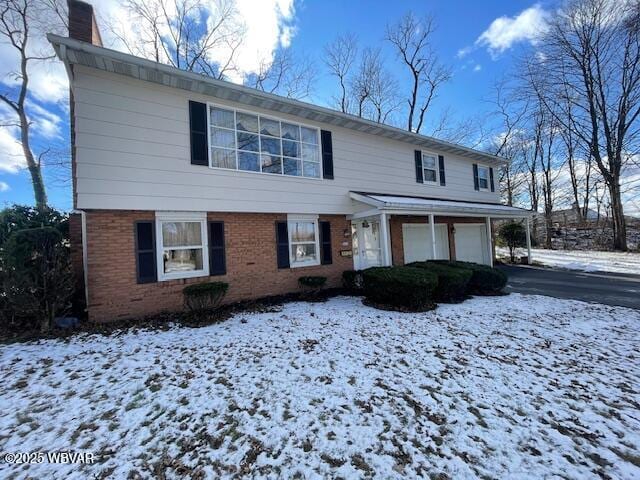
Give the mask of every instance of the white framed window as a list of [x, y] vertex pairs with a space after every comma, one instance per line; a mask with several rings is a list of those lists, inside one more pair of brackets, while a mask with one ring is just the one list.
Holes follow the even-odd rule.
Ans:
[[316, 265], [320, 264], [319, 238], [318, 229], [318, 217], [315, 215], [289, 215], [287, 219], [288, 225], [289, 246], [290, 268]]
[[480, 190], [489, 190], [489, 185], [490, 179], [489, 167], [478, 165], [478, 184]]
[[210, 167], [243, 171], [318, 179], [322, 177], [320, 157], [320, 136], [317, 128], [235, 109], [208, 104], [208, 127], [209, 133]]
[[427, 152], [423, 152], [422, 155], [423, 181], [423, 183], [438, 183], [438, 160], [436, 155]]
[[156, 221], [157, 265], [158, 279], [162, 281], [167, 280], [207, 276], [209, 272], [209, 266], [206, 223], [206, 213], [195, 212], [156, 212]]

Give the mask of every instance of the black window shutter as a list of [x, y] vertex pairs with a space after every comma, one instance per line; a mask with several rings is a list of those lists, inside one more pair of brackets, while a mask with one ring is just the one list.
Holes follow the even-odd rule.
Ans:
[[321, 264], [332, 264], [331, 236], [331, 225], [329, 221], [319, 221], [320, 238]]
[[474, 188], [475, 190], [479, 190], [478, 168], [478, 166], [477, 164], [473, 164], [473, 170], [474, 184]]
[[424, 183], [423, 180], [422, 158], [422, 154], [421, 150], [415, 150], [414, 154], [415, 162], [416, 182], [419, 183]]
[[493, 168], [489, 168], [490, 182], [490, 186], [491, 192], [495, 192], [494, 177], [494, 175]]
[[206, 104], [193, 101], [189, 101], [190, 142], [191, 144], [191, 164], [209, 166], [208, 158], [207, 135], [207, 109]]
[[444, 156], [440, 155], [438, 156], [439, 162], [439, 171], [440, 183], [441, 187], [446, 185], [445, 173]]
[[289, 259], [288, 227], [288, 226], [286, 221], [277, 221], [275, 226], [276, 230], [277, 263], [279, 269], [289, 268], [290, 264]]
[[210, 276], [226, 274], [225, 237], [224, 232], [224, 221], [211, 221], [209, 224], [209, 254]]
[[333, 157], [332, 142], [332, 133], [329, 131], [321, 130], [321, 138], [322, 158], [323, 178], [328, 179], [334, 179]]
[[153, 221], [138, 221], [134, 223], [135, 243], [136, 267], [137, 283], [141, 284], [155, 282], [157, 281], [156, 260], [155, 237], [155, 225]]

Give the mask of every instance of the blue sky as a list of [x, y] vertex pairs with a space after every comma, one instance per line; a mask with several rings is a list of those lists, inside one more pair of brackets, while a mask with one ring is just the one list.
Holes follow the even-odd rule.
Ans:
[[[384, 40], [385, 25], [397, 21], [405, 12], [412, 11], [419, 16], [431, 13], [436, 18], [437, 29], [433, 37], [433, 44], [442, 62], [450, 66], [453, 73], [452, 80], [443, 87], [432, 112], [435, 117], [444, 109], [450, 109], [454, 117], [460, 119], [480, 115], [493, 109], [489, 103], [496, 80], [511, 72], [519, 48], [526, 47], [534, 39], [533, 29], [538, 26], [548, 7], [540, 3], [517, 1], [441, 1], [419, 2], [404, 0], [368, 2], [328, 0], [316, 1], [272, 0], [277, 13], [274, 17], [279, 26], [276, 33], [281, 32], [282, 23], [294, 27], [289, 46], [296, 54], [315, 59], [318, 72], [312, 101], [321, 104], [330, 104], [335, 85], [321, 61], [323, 47], [340, 34], [351, 33], [357, 36], [360, 46], [381, 47], [389, 69], [399, 77], [405, 73], [390, 47]], [[38, 72], [52, 70], [51, 74], [36, 76], [37, 95], [32, 99], [33, 110], [37, 112], [34, 128], [35, 146], [52, 145], [55, 151], [64, 152], [68, 146], [68, 114], [65, 95], [64, 72], [58, 66], [38, 67]], [[33, 204], [33, 196], [28, 173], [13, 159], [20, 156], [15, 144], [7, 146], [7, 133], [0, 133], [0, 180], [0, 205], [15, 203]], [[59, 168], [48, 168], [44, 171], [50, 204], [59, 209], [67, 210], [71, 208], [71, 190], [68, 172]], [[100, 23], [101, 13], [119, 13], [117, 0], [95, 0], [94, 3]], [[8, 56], [0, 61], [3, 83], [7, 84]], [[259, 35], [270, 35], [260, 30], [256, 39], [260, 41]], [[280, 5], [293, 2], [285, 8]]]

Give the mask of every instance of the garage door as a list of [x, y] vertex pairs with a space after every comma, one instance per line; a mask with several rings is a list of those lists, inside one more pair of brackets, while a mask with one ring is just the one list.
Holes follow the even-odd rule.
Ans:
[[457, 260], [466, 261], [483, 264], [489, 264], [487, 239], [486, 230], [486, 225], [482, 224], [455, 224], [455, 251]]
[[[430, 230], [429, 224], [403, 224], [403, 237], [404, 259], [405, 264], [417, 261], [423, 261], [433, 258]], [[449, 259], [449, 252], [447, 226], [443, 224], [435, 224], [436, 254], [436, 259]]]

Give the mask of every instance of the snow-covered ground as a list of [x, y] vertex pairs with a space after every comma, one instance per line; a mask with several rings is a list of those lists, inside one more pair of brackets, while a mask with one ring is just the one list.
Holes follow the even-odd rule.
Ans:
[[444, 305], [432, 312], [416, 314], [387, 312], [363, 306], [359, 298], [339, 297], [322, 304], [292, 303], [265, 313], [240, 314], [220, 324], [195, 329], [178, 327], [165, 331], [127, 331], [113, 336], [83, 335], [67, 340], [0, 346], [0, 452], [78, 450], [94, 452], [100, 460], [92, 465], [0, 465], [1, 478], [217, 478], [221, 477], [318, 478], [530, 478], [640, 478], [640, 311], [550, 298], [513, 294], [508, 296], [475, 298], [458, 305]]
[[[567, 269], [591, 272], [597, 271], [604, 272], [627, 273], [637, 274], [640, 273], [640, 253], [567, 250], [532, 249], [532, 258], [534, 262], [549, 266]], [[508, 258], [508, 248], [496, 247], [496, 254], [500, 257]], [[527, 254], [526, 249], [518, 249], [518, 256]]]

